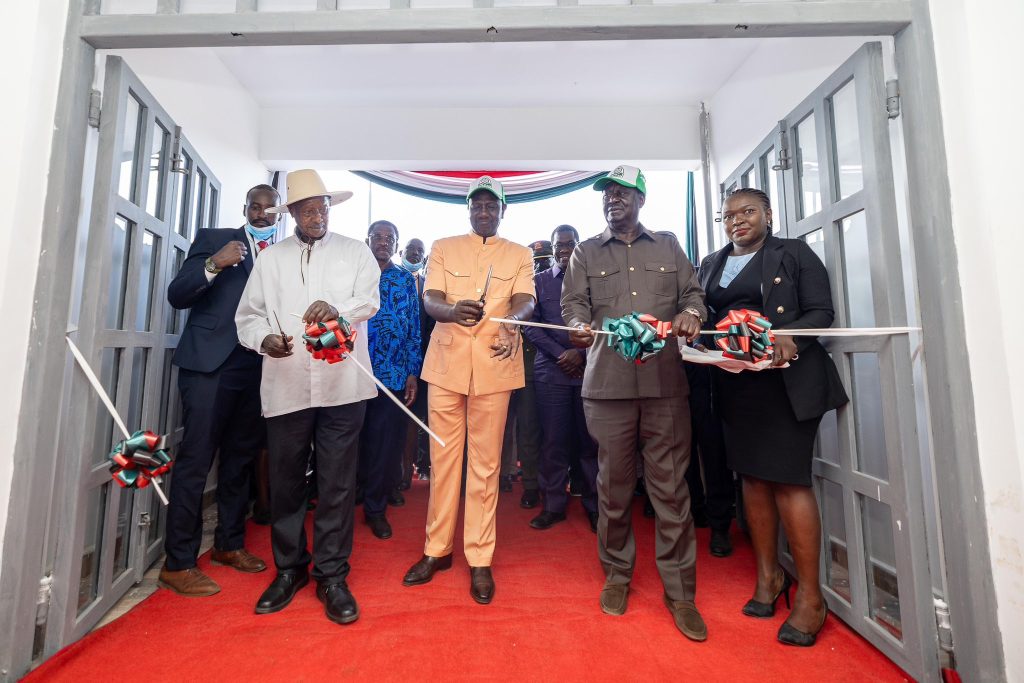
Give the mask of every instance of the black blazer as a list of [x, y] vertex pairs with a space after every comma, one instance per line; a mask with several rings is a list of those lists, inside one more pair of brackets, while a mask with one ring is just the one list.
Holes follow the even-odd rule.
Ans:
[[[762, 313], [772, 322], [773, 328], [829, 328], [834, 319], [830, 282], [825, 266], [811, 248], [800, 239], [785, 239], [769, 236], [763, 248], [762, 271]], [[795, 337], [799, 358], [790, 362], [790, 367], [781, 370], [789, 399], [798, 420], [813, 419], [849, 401], [832, 359], [815, 337]], [[733, 249], [732, 243], [702, 260], [698, 275], [699, 281], [706, 293]], [[708, 304], [709, 322], [716, 323], [720, 316]]]
[[237, 307], [253, 266], [253, 255], [250, 249], [244, 261], [236, 266], [226, 268], [209, 283], [206, 278], [205, 260], [234, 239], [248, 245], [244, 226], [236, 229], [200, 229], [179, 272], [168, 287], [167, 300], [176, 309], [192, 308], [173, 357], [173, 363], [184, 369], [200, 372], [212, 372], [221, 366], [239, 342], [234, 320]]

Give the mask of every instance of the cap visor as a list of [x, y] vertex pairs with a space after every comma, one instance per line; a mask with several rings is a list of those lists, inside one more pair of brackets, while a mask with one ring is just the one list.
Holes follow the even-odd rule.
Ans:
[[474, 190], [468, 195], [466, 199], [467, 203], [471, 200], [472, 195], [478, 192], [486, 192], [491, 194], [500, 201], [505, 202], [504, 198], [497, 192], [490, 188], [485, 187], [481, 187]]
[[615, 183], [625, 187], [637, 189], [636, 185], [623, 180], [608, 177], [604, 177], [597, 180], [592, 187], [594, 190], [599, 191], [603, 190], [609, 183]]

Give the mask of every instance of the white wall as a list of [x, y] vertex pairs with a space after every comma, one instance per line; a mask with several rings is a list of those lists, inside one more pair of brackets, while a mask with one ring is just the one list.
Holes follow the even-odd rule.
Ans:
[[1020, 647], [1024, 624], [1024, 373], [1024, 318], [1007, 312], [1019, 308], [1020, 268], [1019, 168], [1024, 155], [1019, 71], [1024, 62], [1024, 49], [1017, 32], [1024, 19], [1024, 5], [1018, 0], [930, 0], [953, 214], [968, 347], [976, 416], [980, 459], [1000, 627], [1003, 639], [1007, 681], [1024, 680], [1024, 648]]
[[293, 168], [297, 159], [339, 169], [386, 168], [393, 170], [421, 170], [425, 162], [435, 168], [468, 168], [502, 158], [510, 168], [605, 169], [609, 159], [645, 160], [645, 169], [678, 170], [681, 160], [700, 159], [696, 108], [681, 106], [645, 107], [401, 108], [279, 107], [265, 109], [262, 115], [260, 155], [271, 168]]
[[105, 55], [115, 54], [124, 58], [128, 65], [167, 112], [183, 130], [185, 136], [211, 168], [222, 185], [220, 227], [237, 227], [243, 223], [242, 208], [247, 190], [254, 185], [268, 181], [268, 173], [258, 154], [259, 130], [259, 110], [251, 95], [239, 83], [212, 50], [205, 48], [97, 51], [97, 81], [101, 80]]
[[4, 149], [4, 161], [0, 166], [0, 202], [7, 208], [5, 221], [0, 222], [0, 320], [4, 321], [5, 333], [0, 336], [0, 355], [5, 365], [0, 377], [0, 484], [0, 549], [3, 544], [13, 470], [13, 460], [33, 306], [33, 296], [38, 264], [44, 206], [68, 0], [54, 0], [42, 3], [12, 2], [0, 4], [0, 25], [17, 28], [5, 32], [4, 52], [9, 58], [2, 61], [3, 79], [6, 94], [0, 130], [0, 149]]

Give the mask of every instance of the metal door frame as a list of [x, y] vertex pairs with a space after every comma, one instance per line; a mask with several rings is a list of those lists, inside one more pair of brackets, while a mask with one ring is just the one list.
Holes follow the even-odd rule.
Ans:
[[[70, 0], [54, 123], [41, 247], [35, 285], [34, 329], [28, 354], [18, 427], [0, 577], [0, 629], [12, 636], [0, 653], [0, 679], [15, 679], [31, 667], [32, 623], [39, 610], [61, 608], [59, 595], [47, 592], [44, 560], [50, 507], [61, 510], [61, 491], [66, 487], [68, 454], [56, 452], [53, 458], [36, 457], [50, 451], [55, 425], [64, 423], [51, 401], [54, 387], [65, 387], [71, 369], [60, 324], [74, 307], [75, 236], [82, 204], [80, 196], [90, 144], [87, 120], [97, 47], [190, 47], [249, 44], [275, 45], [516, 40], [573, 40], [718, 37], [781, 36], [894, 35], [903, 109], [909, 206], [923, 332], [928, 341], [926, 376], [936, 467], [946, 474], [938, 480], [938, 497], [955, 512], [941, 523], [953, 633], [958, 647], [958, 669], [970, 680], [1005, 680], [1005, 666], [998, 622], [971, 386], [964, 327], [935, 54], [928, 0], [889, 2], [707, 4], [645, 7], [571, 7], [555, 19], [555, 7], [448, 10], [339, 11], [337, 0], [318, 0], [316, 13], [254, 12], [255, 0], [238, 0], [239, 16], [175, 16], [181, 3], [161, 0], [154, 16], [98, 17], [100, 0]], [[512, 26], [495, 36], [471, 29], [476, 25]], [[594, 25], [612, 28], [595, 34]], [[950, 393], [949, 385], [968, 390]]]
[[[823, 522], [822, 588], [833, 611], [918, 680], [939, 680], [937, 641], [925, 531], [919, 445], [916, 420], [899, 419], [915, 413], [910, 346], [907, 336], [823, 339], [847, 388], [853, 391], [853, 353], [873, 353], [879, 360], [888, 481], [858, 471], [854, 402], [838, 410], [838, 464], [817, 456], [814, 461], [815, 482], [824, 513], [823, 479], [841, 486], [851, 601], [831, 589], [827, 576], [829, 549], [827, 520]], [[734, 186], [744, 186], [751, 166], [761, 174], [758, 162], [771, 147], [791, 150], [792, 164], [779, 159], [784, 201], [773, 198], [784, 218], [775, 222], [785, 236], [796, 239], [821, 229], [824, 237], [825, 263], [830, 274], [837, 326], [849, 327], [840, 238], [841, 220], [862, 212], [868, 233], [875, 325], [907, 325], [899, 239], [895, 226], [897, 219], [881, 43], [865, 44], [797, 106], [721, 185], [722, 197]], [[892, 512], [892, 532], [896, 555], [902, 642], [870, 619], [862, 497], [885, 503]], [[852, 82], [855, 88], [863, 182], [863, 188], [840, 199], [834, 145], [831, 96]], [[814, 117], [821, 210], [801, 217], [800, 200], [798, 127], [809, 115]], [[789, 147], [779, 143], [785, 134]]]

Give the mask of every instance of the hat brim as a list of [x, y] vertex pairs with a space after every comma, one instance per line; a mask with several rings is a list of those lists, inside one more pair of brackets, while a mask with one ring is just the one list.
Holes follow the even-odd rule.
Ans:
[[635, 184], [630, 183], [627, 181], [615, 178], [608, 177], [604, 177], [599, 179], [593, 184], [592, 189], [598, 191], [602, 191], [610, 183], [615, 183], [625, 187], [636, 189], [639, 191], [644, 192]]
[[330, 198], [330, 205], [333, 206], [348, 200], [353, 196], [353, 192], [349, 191], [337, 191], [324, 194], [313, 194], [306, 196], [293, 199], [284, 204], [266, 210], [265, 213], [271, 214], [288, 213], [290, 205], [309, 198], [319, 196], [326, 196]]
[[491, 188], [485, 187], [478, 187], [471, 192], [467, 195], [466, 199], [467, 205], [471, 200], [472, 195], [478, 192], [486, 192], [491, 194], [500, 201], [504, 204], [506, 201], [504, 197], [496, 191]]

